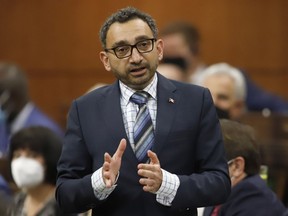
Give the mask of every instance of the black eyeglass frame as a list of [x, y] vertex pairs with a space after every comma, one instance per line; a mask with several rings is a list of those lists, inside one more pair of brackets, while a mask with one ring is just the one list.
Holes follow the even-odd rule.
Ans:
[[[139, 41], [133, 45], [128, 45], [130, 44], [117, 46], [113, 48], [104, 49], [105, 52], [113, 51], [114, 55], [119, 59], [123, 59], [131, 56], [134, 48], [136, 48], [136, 50], [140, 53], [148, 53], [152, 51], [153, 51], [154, 47], [155, 40], [156, 41], [158, 40], [155, 38], [147, 38], [149, 39], [144, 39], [140, 41]], [[117, 49], [120, 47], [126, 47], [124, 46], [129, 46], [131, 48], [130, 51], [129, 56], [128, 54], [122, 57], [119, 57], [116, 52], [116, 48]], [[151, 41], [152, 43], [151, 49], [146, 51], [142, 51], [137, 48], [137, 45], [146, 41]]]

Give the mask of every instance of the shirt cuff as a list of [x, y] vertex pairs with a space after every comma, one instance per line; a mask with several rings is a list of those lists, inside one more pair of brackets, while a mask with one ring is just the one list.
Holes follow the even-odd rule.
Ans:
[[162, 169], [163, 177], [162, 183], [160, 188], [159, 189], [156, 193], [156, 200], [161, 204], [167, 206], [171, 206], [173, 201], [175, 197], [180, 184], [180, 181], [177, 175], [169, 173], [169, 172]]
[[[102, 167], [101, 167], [92, 174], [91, 179], [92, 187], [95, 195], [97, 199], [102, 200], [106, 199], [113, 191], [116, 187], [118, 185], [114, 184], [111, 188], [106, 188], [106, 186], [103, 180], [102, 171]], [[118, 175], [119, 177], [119, 172]]]

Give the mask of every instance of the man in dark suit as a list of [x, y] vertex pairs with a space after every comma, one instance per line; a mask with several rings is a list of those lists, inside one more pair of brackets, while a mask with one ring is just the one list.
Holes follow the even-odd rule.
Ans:
[[48, 127], [60, 136], [63, 136], [63, 132], [56, 122], [55, 122], [48, 116], [39, 109], [31, 100], [29, 94], [28, 86], [28, 82], [25, 74], [19, 66], [15, 64], [7, 62], [0, 62], [0, 157], [5, 156], [9, 148], [9, 140], [11, 135], [15, 133], [21, 129], [26, 127], [38, 125]]
[[[153, 19], [149, 15], [130, 7], [120, 10], [107, 19], [100, 31], [100, 37], [104, 51], [100, 51], [100, 58], [107, 71], [112, 71], [118, 80], [114, 84], [99, 88], [79, 98], [73, 102], [69, 112], [65, 141], [58, 165], [58, 174], [56, 194], [56, 198], [61, 208], [68, 212], [83, 212], [92, 208], [92, 215], [126, 216], [131, 215], [136, 216], [155, 215], [160, 216], [197, 215], [197, 207], [223, 203], [228, 196], [231, 188], [222, 140], [220, 126], [210, 93], [206, 88], [168, 80], [156, 72], [157, 64], [162, 58], [164, 45], [162, 40], [157, 38], [157, 28]], [[142, 119], [149, 120], [150, 124], [141, 139], [141, 146], [138, 140], [136, 126], [140, 117], [147, 113], [148, 108], [149, 114]], [[148, 97], [148, 102], [137, 106], [134, 95], [141, 95]], [[138, 159], [138, 153], [140, 148], [145, 148], [144, 155], [145, 159]], [[143, 147], [146, 142], [150, 145]]]
[[204, 209], [204, 216], [258, 216], [288, 216], [288, 211], [283, 204], [277, 197], [275, 193], [268, 187], [266, 182], [259, 176], [260, 164], [260, 154], [253, 130], [250, 126], [239, 123], [234, 121], [222, 119], [221, 124], [223, 134], [225, 150], [227, 155], [232, 186], [231, 194], [228, 199], [223, 205], [219, 205], [215, 207], [208, 207]]

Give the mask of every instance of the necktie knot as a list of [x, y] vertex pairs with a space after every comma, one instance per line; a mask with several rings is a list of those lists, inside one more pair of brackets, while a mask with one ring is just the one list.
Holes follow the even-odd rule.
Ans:
[[130, 101], [131, 101], [140, 106], [141, 106], [147, 103], [149, 95], [147, 92], [141, 91], [137, 91], [139, 92], [136, 92], [131, 96]]

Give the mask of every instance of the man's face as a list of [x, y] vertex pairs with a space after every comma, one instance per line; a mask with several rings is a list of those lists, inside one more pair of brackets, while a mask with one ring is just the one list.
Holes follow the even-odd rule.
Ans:
[[[159, 62], [162, 58], [163, 54], [163, 44], [162, 40], [158, 40], [154, 42], [154, 47], [152, 51], [144, 53], [139, 53], [137, 49], [133, 48], [131, 56], [120, 59], [114, 54], [113, 50], [106, 52], [104, 51], [100, 52], [100, 58], [104, 66], [107, 71], [112, 71], [115, 76], [125, 84], [130, 87], [134, 89], [140, 90], [144, 88], [151, 82], [154, 75]], [[113, 23], [108, 31], [106, 40], [107, 44], [107, 49], [114, 48], [119, 46], [128, 45], [133, 45], [143, 40], [153, 38], [153, 34], [147, 23], [146, 23], [140, 19], [134, 19], [124, 23]]]
[[191, 63], [193, 56], [193, 55], [190, 50], [189, 47], [184, 38], [181, 34], [177, 33], [174, 34], [166, 35], [162, 37], [164, 44], [165, 49], [164, 50], [164, 57], [180, 57], [184, 58], [187, 62], [189, 64]]
[[236, 109], [238, 109], [238, 105], [237, 104], [238, 102], [235, 95], [235, 85], [234, 80], [230, 77], [226, 75], [222, 74], [218, 74], [216, 75], [212, 75], [206, 78], [203, 83], [203, 86], [207, 87], [210, 91], [212, 95], [213, 99], [215, 105], [221, 109], [224, 110], [228, 111], [231, 118], [236, 118], [235, 113]]

